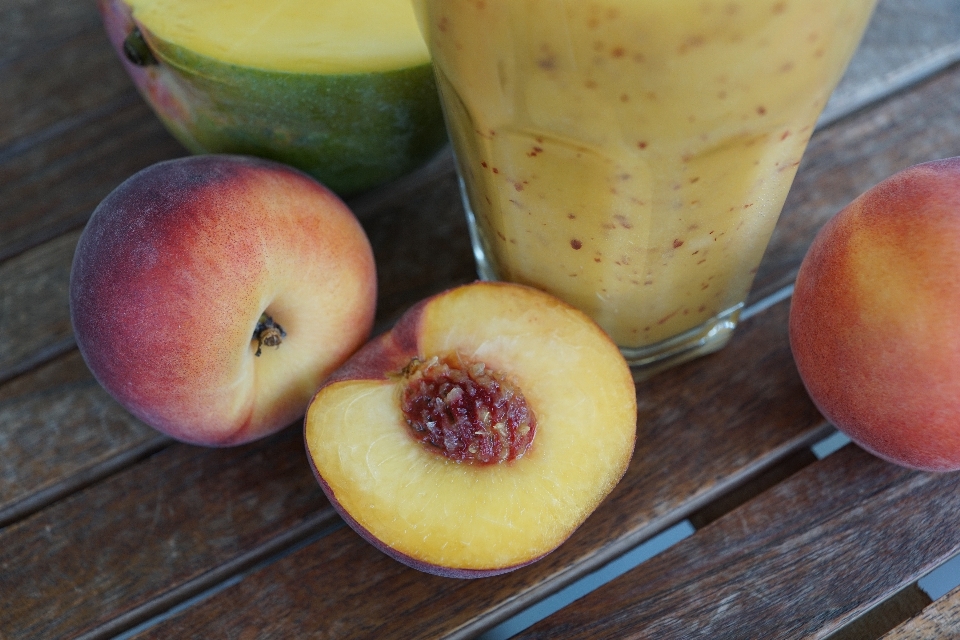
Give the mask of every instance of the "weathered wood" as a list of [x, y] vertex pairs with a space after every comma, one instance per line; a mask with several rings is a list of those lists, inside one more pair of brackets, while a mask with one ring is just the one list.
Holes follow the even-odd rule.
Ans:
[[923, 474], [885, 463], [851, 445], [810, 467], [666, 551], [547, 618], [517, 637], [526, 639], [543, 638], [741, 638], [748, 629], [750, 637], [792, 638], [825, 637], [960, 551], [960, 474]]
[[[759, 272], [751, 301], [757, 300], [790, 283], [816, 229], [857, 194], [897, 170], [913, 163], [949, 155], [960, 147], [960, 122], [952, 115], [960, 110], [960, 69], [953, 68], [911, 92], [903, 94], [836, 127], [832, 127], [815, 136]], [[429, 174], [412, 191], [396, 184], [397, 193], [363, 208], [361, 217], [374, 246], [380, 282], [380, 327], [384, 326], [420, 297], [475, 277], [458, 192], [450, 164]], [[0, 245], [10, 239], [9, 250], [29, 244], [55, 227], [53, 218], [66, 226], [83, 223], [101, 197], [126, 176], [92, 168], [93, 163], [111, 167], [106, 158], [121, 152], [115, 141], [87, 148], [78, 140], [74, 143], [83, 149], [67, 166], [54, 162], [53, 175], [30, 186], [30, 194], [21, 189], [25, 183], [16, 178], [0, 194], [0, 211], [18, 231], [13, 234], [0, 233]], [[17, 345], [0, 346], [0, 380], [25, 369], [62, 350], [69, 336], [61, 330], [51, 333], [41, 329], [39, 341], [29, 339]], [[94, 135], [94, 139], [112, 140], [107, 133], [113, 126], [130, 128], [130, 138], [166, 136], [141, 104], [134, 103], [117, 111], [91, 129], [81, 128], [73, 133]], [[31, 288], [9, 283], [0, 304], [30, 314], [29, 327], [67, 326], [61, 296], [58, 310], [32, 307], [33, 296]], [[61, 255], [62, 263], [45, 267], [47, 283], [64, 291], [69, 273], [68, 256]], [[25, 255], [23, 265], [0, 267], [14, 274], [23, 270], [42, 275]], [[37, 181], [44, 173], [40, 162], [32, 174], [25, 168], [19, 170], [22, 180]], [[12, 170], [12, 162], [0, 166], [0, 183]], [[36, 250], [44, 257], [65, 247], [55, 243], [57, 249]], [[148, 164], [148, 158], [141, 156], [137, 163]], [[38, 147], [29, 153], [38, 153], [47, 147]], [[18, 290], [28, 297], [16, 297]], [[147, 143], [142, 148], [157, 149]], [[0, 315], [0, 323], [10, 322]]]
[[[31, 46], [32, 55], [20, 55], [0, 65], [0, 84], [4, 89], [4, 98], [0, 103], [0, 157], [10, 156], [14, 148], [25, 146], [32, 139], [51, 138], [72, 122], [131, 92], [132, 84], [109, 44], [104, 30], [97, 20], [84, 16], [84, 28], [62, 39], [43, 37]], [[92, 1], [73, 3], [88, 8], [95, 18], [98, 14]]]
[[132, 89], [102, 107], [62, 122], [62, 128], [49, 137], [24, 141], [0, 157], [0, 260], [15, 256], [63, 232], [82, 226], [99, 203], [110, 191], [135, 172], [155, 162], [185, 154], [181, 146], [166, 132], [153, 114]]
[[7, 525], [165, 446], [170, 441], [140, 422], [116, 404], [96, 382], [76, 350], [0, 387], [0, 458], [4, 461], [0, 469], [0, 527]]
[[18, 257], [0, 264], [0, 337], [0, 383], [72, 348], [74, 343], [69, 316], [68, 292], [70, 267], [79, 233], [61, 236]]
[[[796, 380], [785, 339], [785, 305], [757, 316], [756, 326], [768, 326], [776, 354], [750, 356], [734, 345], [752, 343], [753, 319], [744, 324], [733, 346], [719, 354], [666, 373], [640, 388], [643, 417], [635, 468], [604, 508], [609, 515], [591, 519], [566, 547], [529, 569], [498, 579], [495, 588], [484, 580], [484, 597], [460, 585], [455, 590], [466, 603], [456, 616], [438, 616], [437, 627], [467, 634], [492, 624], [567, 583], [574, 576], [600, 564], [727, 491], [815, 437], [822, 427]], [[390, 247], [388, 254], [377, 261], [394, 266], [404, 250], [413, 255], [423, 246], [435, 266], [444, 260], [443, 246], [417, 244], [405, 248], [393, 238], [408, 224], [428, 233], [435, 220], [425, 213], [412, 216], [399, 210], [394, 214], [364, 216], [377, 245]], [[851, 119], [849, 126], [860, 132], [874, 132], [888, 110], [901, 110], [904, 101], [922, 111], [929, 104], [905, 94], [876, 109]], [[957, 79], [954, 70], [919, 89], [931, 99]], [[399, 297], [416, 297], [418, 290], [406, 288], [402, 268], [399, 275], [381, 278], [381, 283], [400, 291]], [[762, 423], [767, 435], [753, 432], [752, 416], [771, 414]], [[822, 172], [819, 179], [835, 190], [852, 190], [851, 184], [830, 185], [831, 172]], [[455, 209], [456, 191], [450, 183], [445, 205]], [[660, 452], [669, 450], [682, 459], [676, 464]], [[926, 135], [944, 143], [938, 131]], [[419, 241], [419, 234], [414, 233], [403, 242]], [[712, 433], [717, 442], [697, 439]], [[387, 231], [379, 237], [376, 230], [381, 223]], [[422, 286], [430, 287], [429, 274], [425, 274]], [[459, 216], [449, 212], [448, 220], [459, 220]], [[797, 421], [785, 429], [779, 423]], [[366, 593], [366, 597], [376, 599], [380, 594]], [[654, 464], [638, 460], [663, 460]], [[832, 135], [843, 135], [841, 126]], [[794, 242], [803, 242], [801, 231]], [[843, 165], [833, 165], [836, 174]], [[806, 188], [817, 189], [817, 182]]]
[[[347, 530], [317, 542], [154, 629], [147, 637], [234, 637], [258, 619], [277, 637], [303, 634], [303, 615], [315, 621], [308, 629], [317, 636], [398, 638], [433, 637], [449, 633], [469, 636], [525, 604], [539, 599], [575, 577], [617, 556], [751, 476], [821, 436], [827, 428], [802, 389], [790, 356], [785, 329], [786, 303], [747, 321], [727, 349], [696, 363], [674, 369], [638, 387], [639, 409], [638, 439], [633, 461], [619, 486], [566, 544], [536, 564], [503, 576], [473, 581], [433, 578], [397, 564]], [[228, 608], [237, 614], [223, 615]]]
[[94, 0], [66, 3], [49, 0], [14, 0], [0, 6], [0, 85], [3, 89], [0, 114], [0, 262], [84, 223], [100, 199], [126, 177], [155, 161], [184, 154], [184, 150], [169, 135], [136, 92], [106, 38]]
[[5, 0], [0, 6], [0, 66], [24, 56], [42, 56], [46, 48], [57, 42], [73, 37], [79, 32], [98, 25], [100, 21], [93, 0], [66, 3], [55, 0]]
[[[377, 210], [362, 210], [364, 224], [374, 249], [378, 272], [378, 326], [383, 327], [416, 301], [439, 290], [475, 279], [475, 271], [459, 194], [451, 165], [440, 162], [436, 168], [423, 176], [414, 192], [402, 191], [376, 201]], [[0, 263], [0, 332], [15, 339], [0, 341], [0, 383], [72, 347], [74, 343], [69, 321], [68, 288], [70, 269], [79, 232], [70, 232]], [[90, 213], [84, 208], [79, 214], [85, 217]]]
[[298, 425], [262, 442], [229, 449], [207, 449], [177, 444], [0, 532], [0, 589], [6, 603], [0, 610], [0, 637], [44, 639], [73, 636], [102, 627], [115, 630], [118, 617], [127, 627], [240, 571], [336, 521], [308, 467]]
[[960, 637], [960, 586], [950, 592], [927, 607], [917, 616], [901, 624], [883, 636], [883, 640], [924, 640], [956, 638]]
[[802, 448], [733, 490], [712, 501], [686, 518], [694, 528], [700, 529], [737, 507], [783, 481], [801, 469], [816, 461], [816, 457], [810, 448]]

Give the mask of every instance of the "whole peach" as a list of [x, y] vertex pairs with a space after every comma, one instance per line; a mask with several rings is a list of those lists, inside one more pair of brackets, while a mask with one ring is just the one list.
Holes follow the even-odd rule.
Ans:
[[815, 404], [832, 423], [862, 447], [891, 462], [921, 470], [947, 471], [960, 469], [960, 157], [917, 165], [894, 175], [859, 196], [821, 229], [804, 259], [797, 278], [789, 322], [790, 341], [799, 372]]
[[72, 268], [70, 287], [71, 316], [78, 345], [93, 374], [114, 398], [146, 423], [180, 440], [205, 445], [233, 445], [265, 436], [297, 420], [323, 379], [365, 342], [372, 325], [376, 296], [375, 266], [368, 239], [355, 217], [334, 194], [306, 175], [278, 163], [238, 156], [208, 155], [162, 162], [135, 174], [107, 196], [94, 212], [79, 241]]

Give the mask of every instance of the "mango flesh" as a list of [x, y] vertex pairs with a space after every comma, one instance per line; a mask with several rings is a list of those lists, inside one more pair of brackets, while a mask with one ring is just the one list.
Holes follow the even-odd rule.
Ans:
[[[100, 7], [109, 37], [137, 87], [172, 134], [192, 153], [236, 153], [270, 158], [302, 169], [342, 196], [355, 194], [408, 173], [434, 156], [447, 141], [432, 71], [410, 7], [398, 0], [382, 3], [309, 3], [284, 3], [283, 10], [266, 11], [252, 3], [212, 4], [170, 0], [128, 3], [118, 0], [100, 0]], [[134, 64], [123, 46], [136, 30], [135, 37], [146, 50], [146, 64]]]
[[126, 0], [136, 21], [147, 28], [155, 38], [206, 57], [237, 66], [293, 73], [335, 74], [379, 72], [425, 65], [431, 60], [408, 0], [301, 0], [277, 4], [248, 0], [206, 0], [202, 2], [178, 0]]
[[[560, 545], [588, 516], [621, 478], [633, 452], [636, 427], [636, 395], [630, 372], [616, 347], [590, 319], [547, 294], [523, 286], [500, 283], [477, 283], [437, 295], [409, 311], [390, 332], [367, 345], [332, 375], [311, 403], [304, 426], [307, 449], [320, 483], [333, 503], [356, 531], [388, 555], [420, 570], [451, 577], [480, 577], [509, 571], [539, 559]], [[399, 373], [415, 355], [422, 359], [450, 353], [481, 363], [514, 379], [537, 418], [536, 434], [529, 449], [516, 460], [491, 464], [452, 461], [413, 437], [399, 407]]]

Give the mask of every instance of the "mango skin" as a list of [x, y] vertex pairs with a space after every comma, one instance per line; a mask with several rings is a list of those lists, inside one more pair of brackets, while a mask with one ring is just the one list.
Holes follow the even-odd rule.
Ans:
[[800, 266], [792, 301], [789, 325], [790, 342], [797, 366], [809, 394], [825, 417], [864, 449], [901, 466], [929, 471], [960, 471], [960, 157], [917, 165], [891, 176], [854, 200], [821, 229]]
[[[445, 146], [447, 137], [433, 72], [429, 64], [398, 70], [365, 74], [319, 75], [267, 71], [227, 64], [159, 40], [134, 21], [129, 7], [120, 0], [97, 0], [106, 31], [118, 55], [138, 90], [173, 136], [193, 154], [222, 153], [253, 155], [282, 162], [303, 170], [344, 198], [403, 176], [425, 163]], [[138, 26], [158, 64], [134, 65], [123, 52], [123, 41]]]

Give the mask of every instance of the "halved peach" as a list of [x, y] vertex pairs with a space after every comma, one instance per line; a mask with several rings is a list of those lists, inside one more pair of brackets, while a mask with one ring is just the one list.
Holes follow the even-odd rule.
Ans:
[[487, 282], [462, 286], [426, 299], [407, 312], [391, 331], [368, 343], [325, 382], [309, 405], [305, 421], [305, 443], [315, 473], [326, 494], [348, 523], [362, 536], [394, 559], [429, 573], [455, 577], [481, 577], [513, 570], [543, 557], [566, 540], [615, 486], [627, 468], [634, 447], [637, 413], [635, 389], [628, 366], [610, 338], [587, 316], [546, 293], [521, 285]]

